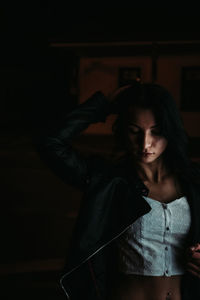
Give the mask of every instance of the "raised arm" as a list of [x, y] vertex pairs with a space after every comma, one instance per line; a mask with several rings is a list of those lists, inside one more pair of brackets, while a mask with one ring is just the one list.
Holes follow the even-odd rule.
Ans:
[[107, 117], [110, 112], [110, 103], [102, 92], [98, 91], [83, 103], [79, 105], [71, 112], [64, 117], [56, 128], [49, 133], [39, 137], [36, 142], [37, 149], [42, 159], [52, 170], [53, 172], [65, 182], [80, 188], [84, 188], [87, 184], [91, 175], [91, 168], [92, 162], [88, 159], [81, 156], [79, 152], [74, 149], [71, 144], [71, 141], [91, 124], [99, 122], [105, 122]]

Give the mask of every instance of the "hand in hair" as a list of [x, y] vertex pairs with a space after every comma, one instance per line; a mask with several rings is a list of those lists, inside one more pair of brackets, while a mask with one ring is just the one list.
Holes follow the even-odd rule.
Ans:
[[118, 95], [122, 92], [126, 90], [128, 88], [132, 86], [130, 85], [126, 85], [116, 89], [110, 93], [107, 97], [108, 100], [111, 104], [111, 114], [114, 113], [112, 114], [116, 114], [120, 111], [119, 110]]
[[117, 96], [123, 91], [128, 88], [132, 86], [130, 85], [127, 85], [123, 86], [119, 88], [116, 89], [110, 93], [107, 97], [110, 102], [114, 102], [115, 101]]

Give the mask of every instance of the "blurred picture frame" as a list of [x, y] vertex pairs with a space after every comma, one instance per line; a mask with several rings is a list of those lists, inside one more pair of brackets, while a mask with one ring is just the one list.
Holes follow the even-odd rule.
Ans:
[[119, 87], [133, 83], [135, 81], [141, 81], [141, 68], [139, 67], [122, 67], [120, 68], [119, 69], [118, 86]]

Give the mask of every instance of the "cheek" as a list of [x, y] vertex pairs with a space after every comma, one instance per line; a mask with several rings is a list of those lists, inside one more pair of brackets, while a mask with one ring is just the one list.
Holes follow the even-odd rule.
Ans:
[[132, 134], [129, 135], [128, 133], [127, 138], [128, 142], [131, 146], [135, 148], [139, 143], [139, 139], [137, 135], [130, 135]]
[[160, 153], [164, 152], [164, 151], [166, 148], [168, 143], [166, 139], [164, 138], [162, 138], [158, 140], [157, 143], [157, 147], [160, 152]]

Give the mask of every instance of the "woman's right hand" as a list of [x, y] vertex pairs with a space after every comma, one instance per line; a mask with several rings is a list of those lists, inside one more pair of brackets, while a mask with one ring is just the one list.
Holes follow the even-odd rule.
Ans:
[[120, 93], [130, 87], [132, 86], [130, 85], [125, 85], [127, 86], [123, 86], [119, 88], [118, 88], [113, 91], [108, 95], [108, 99], [110, 102], [114, 102], [116, 98], [119, 94]]
[[116, 89], [110, 93], [107, 97], [108, 100], [111, 104], [111, 113], [116, 114], [119, 112], [119, 104], [117, 100], [118, 100], [118, 95], [125, 90], [130, 87], [131, 87], [131, 85], [127, 85]]

